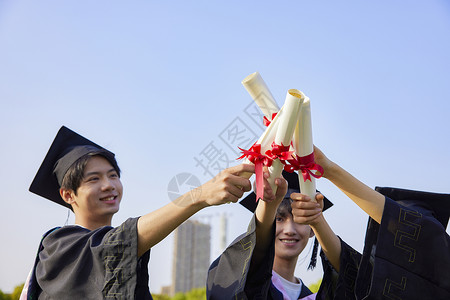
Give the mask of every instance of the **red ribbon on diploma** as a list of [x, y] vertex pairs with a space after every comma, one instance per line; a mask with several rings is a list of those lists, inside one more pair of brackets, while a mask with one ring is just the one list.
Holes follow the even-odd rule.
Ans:
[[265, 155], [261, 154], [261, 144], [255, 143], [249, 150], [245, 150], [238, 147], [242, 152], [243, 154], [237, 159], [241, 159], [245, 157], [251, 162], [255, 165], [256, 187], [257, 193], [256, 201], [263, 198], [264, 193], [263, 170], [264, 165], [268, 167], [272, 166], [272, 159]]
[[[264, 126], [268, 127], [270, 125], [271, 121], [265, 116], [264, 115], [263, 120]], [[277, 114], [278, 113], [273, 113], [272, 116], [272, 120], [274, 119]]]
[[[290, 165], [285, 165], [284, 170], [288, 172], [292, 172], [295, 170], [301, 170], [304, 182], [311, 179], [311, 175], [315, 178], [320, 178], [323, 176], [324, 170], [320, 165], [315, 163], [314, 158], [314, 153], [310, 153], [312, 154], [306, 156], [300, 157], [296, 154], [296, 158], [289, 159], [288, 161]], [[311, 172], [315, 170], [317, 172]]]
[[287, 160], [292, 159], [292, 157], [293, 151], [289, 151], [290, 146], [284, 146], [283, 144], [279, 145], [274, 142], [272, 144], [272, 149], [266, 151], [266, 155], [273, 160], [275, 159], [279, 159], [284, 165]]

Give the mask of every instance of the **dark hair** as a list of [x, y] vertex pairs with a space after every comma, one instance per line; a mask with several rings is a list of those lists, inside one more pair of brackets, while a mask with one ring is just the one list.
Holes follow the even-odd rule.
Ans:
[[84, 177], [84, 171], [89, 159], [95, 156], [101, 156], [108, 160], [108, 161], [113, 167], [117, 173], [120, 178], [120, 169], [115, 158], [113, 154], [107, 151], [103, 150], [98, 150], [100, 151], [95, 151], [88, 153], [81, 157], [69, 168], [65, 174], [61, 183], [61, 188], [73, 190], [74, 193], [77, 194], [77, 190], [79, 187]]
[[286, 213], [288, 213], [292, 215], [292, 206], [291, 208], [292, 199], [288, 198], [284, 198], [279, 205], [277, 209], [277, 215], [286, 215]]

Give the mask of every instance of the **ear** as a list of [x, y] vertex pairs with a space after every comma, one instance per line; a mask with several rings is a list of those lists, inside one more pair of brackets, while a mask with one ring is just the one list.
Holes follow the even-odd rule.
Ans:
[[309, 238], [311, 238], [315, 236], [313, 229], [310, 227], [310, 233]]
[[60, 190], [59, 191], [62, 198], [67, 204], [72, 205], [75, 201], [74, 192], [70, 189], [60, 188]]

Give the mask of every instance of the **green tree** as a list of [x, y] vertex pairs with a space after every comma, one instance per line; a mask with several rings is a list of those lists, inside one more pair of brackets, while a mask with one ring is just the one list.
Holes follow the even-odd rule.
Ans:
[[170, 300], [170, 297], [168, 295], [156, 294], [152, 294], [153, 299], [156, 300]]
[[0, 289], [0, 300], [11, 300], [11, 296], [8, 294], [3, 293]]
[[319, 279], [316, 283], [311, 284], [307, 287], [311, 290], [312, 293], [317, 293], [321, 284], [322, 280], [323, 279]]
[[11, 300], [19, 300], [20, 296], [24, 286], [24, 283], [21, 284], [15, 287], [11, 295]]
[[184, 293], [178, 292], [180, 293], [176, 293], [174, 297], [173, 296], [171, 300], [187, 300], [186, 295]]
[[186, 300], [202, 300], [206, 299], [206, 288], [195, 288], [197, 289], [192, 289], [192, 290], [186, 293]]

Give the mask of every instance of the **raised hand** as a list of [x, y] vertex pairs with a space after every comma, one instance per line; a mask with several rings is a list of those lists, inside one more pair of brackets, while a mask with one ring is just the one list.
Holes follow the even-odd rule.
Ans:
[[212, 179], [196, 189], [192, 194], [197, 196], [195, 197], [199, 199], [190, 199], [195, 202], [198, 201], [205, 204], [205, 206], [219, 205], [231, 202], [237, 202], [242, 197], [244, 193], [251, 190], [251, 183], [249, 179], [239, 176], [242, 174], [247, 172], [254, 173], [254, 165], [250, 164], [243, 164], [228, 168], [222, 171]]
[[327, 177], [335, 164], [334, 162], [333, 162], [329, 159], [325, 155], [318, 147], [314, 146], [314, 156], [315, 162], [321, 166], [324, 170], [324, 172], [323, 177], [327, 178], [329, 177]]
[[312, 201], [312, 200], [309, 196], [299, 193], [292, 193], [290, 197], [293, 201], [291, 205], [292, 209], [292, 213], [294, 222], [301, 224], [314, 225], [318, 224], [322, 219], [323, 199], [323, 195], [319, 193], [316, 194], [316, 201]]

